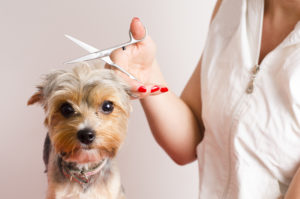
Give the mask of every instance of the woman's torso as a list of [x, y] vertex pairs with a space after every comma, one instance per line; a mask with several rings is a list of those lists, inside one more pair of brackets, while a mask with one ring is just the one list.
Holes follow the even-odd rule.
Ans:
[[284, 194], [290, 181], [299, 165], [300, 159], [300, 149], [298, 145], [300, 138], [300, 23], [297, 24], [294, 31], [278, 46], [265, 57], [260, 65], [260, 70], [255, 78], [254, 91], [250, 94], [246, 93], [253, 68], [259, 61], [264, 4], [263, 0], [224, 0], [210, 28], [202, 62], [201, 78], [202, 116], [205, 127], [205, 136], [203, 142], [198, 145], [197, 152], [199, 164], [200, 186], [200, 198], [228, 198], [232, 199], [237, 198], [277, 198]]

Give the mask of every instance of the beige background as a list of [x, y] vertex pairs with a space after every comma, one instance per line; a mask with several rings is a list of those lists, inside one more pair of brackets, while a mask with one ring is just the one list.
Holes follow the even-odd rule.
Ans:
[[[76, 37], [101, 49], [109, 47], [128, 40], [128, 29], [131, 18], [138, 15], [147, 27], [158, 47], [158, 60], [169, 84], [169, 88], [179, 95], [195, 67], [203, 48], [209, 20], [213, 6], [215, 1], [181, 0], [63, 0], [30, 0], [20, 1], [12, 0], [8, 1], [0, 0], [0, 50], [1, 54], [0, 79], [1, 98], [0, 109], [1, 132], [0, 137], [0, 199], [37, 199], [44, 198], [46, 187], [46, 177], [43, 173], [44, 167], [42, 160], [42, 147], [46, 131], [42, 124], [44, 115], [42, 109], [38, 106], [26, 107], [26, 101], [35, 90], [34, 86], [39, 82], [41, 75], [46, 73], [55, 68], [69, 68], [63, 62], [87, 54], [83, 50], [73, 44], [62, 36], [66, 33]], [[148, 128], [146, 120], [138, 101], [134, 101], [133, 105], [134, 109], [130, 121], [128, 136], [118, 157], [118, 161], [124, 186], [129, 199], [182, 199], [197, 198], [198, 193], [198, 177], [197, 164], [193, 163], [182, 167], [175, 164], [155, 142]]]

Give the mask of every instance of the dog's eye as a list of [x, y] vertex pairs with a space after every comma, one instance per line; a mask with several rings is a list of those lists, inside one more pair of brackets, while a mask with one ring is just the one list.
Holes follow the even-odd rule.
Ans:
[[109, 114], [110, 113], [114, 110], [114, 106], [113, 102], [109, 101], [104, 101], [101, 106], [101, 112], [105, 114]]
[[62, 104], [60, 108], [60, 111], [63, 116], [67, 118], [71, 116], [75, 113], [75, 111], [70, 103], [66, 102]]

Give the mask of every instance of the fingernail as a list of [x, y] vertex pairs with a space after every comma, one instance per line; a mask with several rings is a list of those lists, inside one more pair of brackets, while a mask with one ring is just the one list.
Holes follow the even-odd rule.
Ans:
[[160, 88], [159, 86], [153, 86], [151, 89], [151, 93], [158, 91]]
[[144, 93], [148, 90], [143, 86], [140, 86], [138, 89], [138, 92]]
[[137, 17], [134, 17], [133, 20], [137, 20], [139, 21], [141, 20]]
[[167, 87], [163, 87], [160, 89], [160, 93], [161, 91], [163, 93], [168, 91], [168, 88]]

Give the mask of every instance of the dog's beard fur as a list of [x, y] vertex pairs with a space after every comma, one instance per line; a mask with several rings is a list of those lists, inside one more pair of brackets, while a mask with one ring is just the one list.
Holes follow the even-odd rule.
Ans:
[[[57, 153], [65, 153], [72, 156], [83, 148], [83, 150], [90, 149], [98, 149], [101, 155], [108, 155], [109, 157], [113, 157], [118, 149], [125, 135], [127, 127], [128, 110], [123, 105], [117, 90], [113, 87], [101, 86], [93, 86], [86, 92], [75, 93], [71, 96], [67, 96], [63, 94], [56, 96], [52, 103], [54, 104], [50, 110], [46, 122], [48, 122], [50, 138], [54, 145]], [[77, 140], [77, 133], [79, 129], [89, 128], [92, 129], [96, 132], [96, 139], [90, 146], [84, 146]], [[68, 102], [73, 105], [76, 112], [76, 116], [69, 118], [64, 118], [56, 109], [62, 102]], [[111, 101], [114, 105], [114, 109], [112, 113], [108, 114], [103, 114], [100, 109], [101, 104], [105, 101]]]
[[[29, 99], [28, 104], [40, 103], [44, 108], [46, 115], [44, 124], [48, 128], [48, 132], [54, 155], [55, 158], [60, 157], [65, 161], [75, 163], [79, 165], [88, 164], [92, 165], [108, 158], [114, 158], [121, 145], [126, 133], [129, 114], [131, 108], [129, 103], [128, 86], [110, 70], [95, 66], [90, 66], [86, 64], [81, 64], [73, 69], [71, 72], [60, 70], [46, 75], [42, 84], [38, 86], [38, 91]], [[90, 144], [84, 144], [78, 140], [78, 131], [86, 128], [91, 129], [95, 132], [95, 140]], [[67, 117], [62, 114], [60, 108], [64, 103], [68, 103], [74, 109], [74, 114]], [[101, 107], [105, 101], [111, 102], [114, 108], [111, 113], [104, 112]]]

